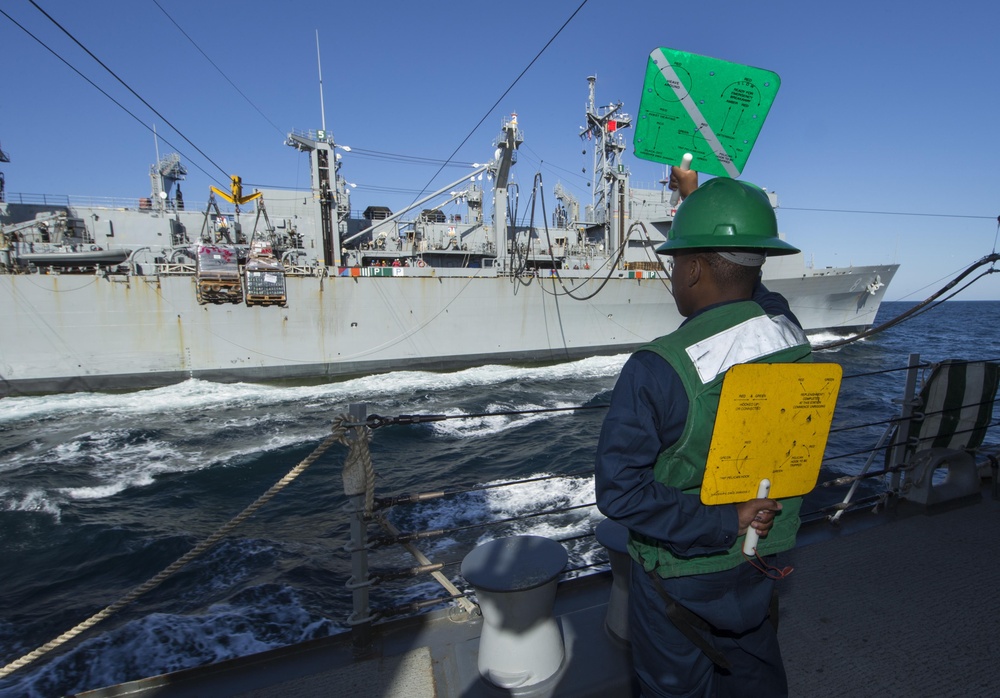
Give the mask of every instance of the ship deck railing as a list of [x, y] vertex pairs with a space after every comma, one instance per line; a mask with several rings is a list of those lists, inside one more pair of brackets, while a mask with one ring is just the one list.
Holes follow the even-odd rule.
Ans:
[[[158, 263], [153, 265], [155, 270], [155, 274], [167, 276], [174, 275], [182, 275], [189, 276], [197, 274], [197, 266], [193, 263]], [[281, 268], [287, 276], [316, 277], [323, 276], [325, 273], [325, 268], [308, 265], [301, 265], [297, 264], [291, 265], [286, 264]], [[243, 274], [244, 266], [240, 265], [239, 270], [239, 274]]]
[[[132, 196], [105, 197], [81, 195], [6, 192], [4, 203], [8, 204], [59, 207], [85, 208], [160, 213], [159, 209], [150, 197]], [[165, 213], [195, 213], [201, 215], [208, 209], [209, 202], [185, 201], [182, 207], [178, 208], [171, 202], [165, 209]], [[235, 208], [226, 202], [220, 200], [217, 204], [222, 214], [235, 215]]]
[[[421, 504], [438, 497], [462, 495], [495, 487], [512, 487], [544, 479], [593, 477], [592, 468], [576, 472], [488, 485], [477, 484], [443, 493], [422, 493], [377, 497], [372, 490], [366, 496], [348, 493], [355, 520], [350, 546], [354, 575], [347, 585], [354, 596], [354, 610], [348, 622], [356, 632], [384, 619], [450, 603], [463, 603], [474, 592], [453, 575], [445, 583], [441, 578], [441, 569], [456, 568], [462, 557], [436, 563], [419, 557], [420, 566], [409, 571], [386, 571], [369, 574], [369, 558], [383, 548], [401, 544], [416, 555], [412, 548], [419, 541], [451, 536], [473, 529], [488, 539], [492, 528], [500, 537], [515, 524], [530, 520], [544, 522], [546, 517], [563, 516], [572, 511], [596, 513], [596, 501], [543, 511], [531, 511], [510, 519], [483, 521], [449, 529], [430, 531], [398, 531], [389, 519], [389, 512], [407, 505]], [[809, 498], [803, 507], [802, 520], [807, 524], [826, 523], [837, 527], [848, 512], [892, 509], [900, 500], [922, 499], [923, 505], [937, 504], [928, 493], [935, 487], [929, 481], [921, 483], [914, 481], [914, 435], [922, 422], [936, 416], [922, 408], [917, 391], [921, 372], [944, 365], [989, 364], [995, 373], [995, 362], [948, 362], [929, 364], [912, 354], [909, 365], [892, 371], [904, 371], [906, 378], [898, 415], [875, 423], [835, 426], [830, 435], [853, 443], [860, 438], [850, 433], [882, 431], [872, 445], [854, 451], [843, 446], [828, 449], [824, 464], [841, 463], [845, 461], [863, 463], [853, 474], [822, 478], [815, 491], [824, 493], [822, 504], [808, 510]], [[979, 436], [978, 442], [955, 446], [968, 454], [978, 454], [973, 485], [975, 495], [979, 493], [981, 473], [992, 478], [996, 492], [998, 446], [981, 446], [988, 427], [996, 426], [995, 416], [996, 385], [974, 404], [946, 408], [979, 411], [990, 421], [973, 427]], [[392, 602], [381, 607], [372, 602], [383, 579], [430, 574], [434, 574], [442, 584], [444, 595], [401, 606]], [[365, 405], [353, 405], [351, 414], [358, 429], [367, 430], [389, 424], [384, 417], [367, 418]], [[588, 563], [573, 560], [573, 554], [563, 576], [567, 579], [608, 567], [606, 559]], [[410, 414], [403, 423], [425, 423], [454, 417]], [[953, 473], [933, 469], [920, 475], [944, 484]], [[568, 545], [579, 539], [593, 537], [593, 530], [558, 541]], [[381, 525], [387, 533], [369, 537], [369, 526]], [[869, 374], [844, 377], [846, 387]], [[861, 483], [873, 484], [863, 495], [858, 488]], [[971, 494], [967, 486], [954, 496]], [[830, 494], [837, 490], [844, 492], [843, 498]], [[920, 486], [925, 493], [914, 496]]]
[[310, 265], [292, 264], [285, 264], [283, 267], [286, 275], [291, 276], [314, 277], [318, 277], [323, 276], [326, 272], [325, 268]]
[[163, 264], [154, 264], [157, 275], [195, 275], [197, 271], [196, 264], [192, 263], [188, 264], [180, 263], [167, 263]]

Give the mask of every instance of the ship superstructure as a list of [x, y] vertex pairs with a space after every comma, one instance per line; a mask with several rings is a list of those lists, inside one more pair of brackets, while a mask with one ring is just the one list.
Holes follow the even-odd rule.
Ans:
[[[186, 202], [179, 188], [186, 171], [176, 156], [168, 155], [151, 167], [151, 196], [131, 201], [87, 202], [8, 195], [0, 207], [0, 293], [5, 331], [0, 342], [0, 395], [148, 387], [194, 378], [219, 381], [326, 378], [408, 368], [447, 369], [485, 363], [565, 360], [594, 354], [623, 352], [675, 328], [681, 320], [672, 301], [668, 271], [653, 250], [665, 237], [675, 210], [669, 191], [633, 188], [622, 155], [631, 118], [619, 104], [597, 107], [592, 77], [582, 137], [594, 143], [593, 201], [584, 207], [559, 184], [553, 188], [558, 204], [547, 221], [541, 214], [518, 224], [509, 211], [511, 174], [523, 136], [515, 113], [503, 119], [490, 161], [398, 212], [377, 204], [355, 212], [337, 150], [345, 150], [327, 130], [291, 132], [285, 142], [310, 157], [310, 191], [261, 190], [244, 194], [236, 175], [228, 192], [217, 189], [205, 206]], [[764, 282], [786, 296], [807, 330], [857, 331], [871, 325], [896, 265], [813, 270], [795, 255], [766, 263]]]

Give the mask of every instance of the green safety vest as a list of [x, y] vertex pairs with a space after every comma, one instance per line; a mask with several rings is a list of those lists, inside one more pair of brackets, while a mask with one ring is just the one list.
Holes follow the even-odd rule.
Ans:
[[[756, 302], [742, 301], [717, 307], [694, 317], [677, 330], [641, 347], [638, 351], [652, 351], [664, 358], [676, 371], [682, 382], [689, 401], [685, 427], [677, 442], [659, 454], [654, 467], [654, 479], [667, 486], [680, 489], [686, 494], [699, 494], [711, 441], [724, 376], [727, 369], [735, 364], [756, 362], [779, 363], [811, 361], [811, 349], [804, 332], [785, 316], [767, 316]], [[663, 578], [709, 573], [732, 568], [743, 562], [742, 546], [745, 536], [740, 536], [729, 550], [715, 554], [686, 557], [677, 556], [656, 539], [630, 531], [628, 551], [648, 572], [654, 570]], [[783, 507], [767, 537], [760, 539], [757, 550], [762, 556], [793, 548], [798, 527], [801, 497], [781, 499]]]

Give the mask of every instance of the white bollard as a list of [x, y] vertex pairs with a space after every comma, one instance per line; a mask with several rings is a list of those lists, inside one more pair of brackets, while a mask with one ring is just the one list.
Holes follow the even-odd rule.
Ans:
[[558, 576], [569, 560], [565, 548], [557, 542], [540, 536], [515, 536], [487, 542], [471, 551], [462, 561], [461, 574], [475, 589], [484, 620], [479, 644], [478, 667], [481, 675], [492, 684], [507, 689], [529, 686], [539, 683], [555, 674], [562, 664], [565, 654], [561, 631], [553, 615]]

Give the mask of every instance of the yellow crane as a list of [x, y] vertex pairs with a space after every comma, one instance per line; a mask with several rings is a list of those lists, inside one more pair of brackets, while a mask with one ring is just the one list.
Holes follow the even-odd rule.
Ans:
[[260, 191], [250, 195], [243, 196], [242, 191], [242, 181], [240, 176], [236, 175], [230, 175], [231, 185], [230, 192], [227, 193], [213, 186], [209, 186], [211, 191], [233, 204], [238, 206], [258, 198], [263, 194]]

